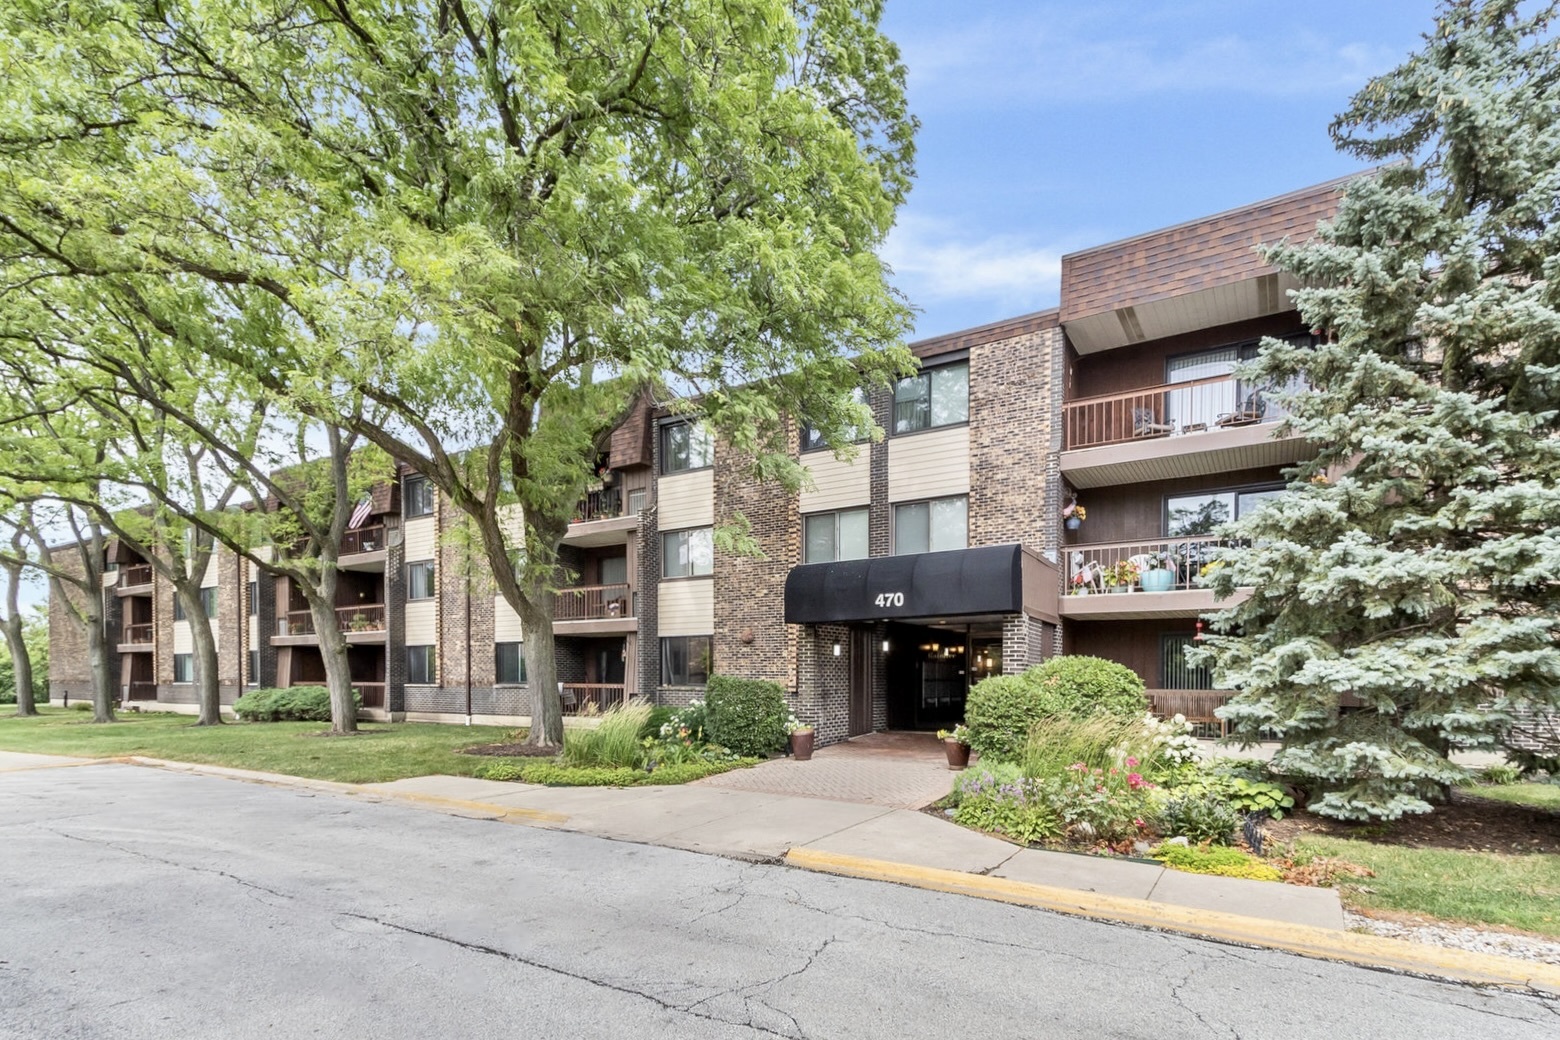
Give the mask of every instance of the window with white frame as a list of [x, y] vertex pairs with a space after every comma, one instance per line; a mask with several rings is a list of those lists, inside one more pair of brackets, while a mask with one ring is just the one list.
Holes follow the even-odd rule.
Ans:
[[916, 502], [898, 504], [894, 508], [894, 553], [898, 555], [964, 549], [968, 546], [967, 527], [967, 497], [961, 495]]
[[901, 380], [895, 385], [892, 424], [892, 433], [901, 434], [967, 422], [969, 403], [969, 372], [967, 360], [930, 368]]
[[860, 508], [808, 515], [803, 518], [804, 534], [803, 563], [816, 563], [867, 558], [869, 554], [868, 537], [868, 509]]
[[713, 528], [704, 527], [662, 533], [662, 578], [679, 578], [711, 575], [713, 571]]

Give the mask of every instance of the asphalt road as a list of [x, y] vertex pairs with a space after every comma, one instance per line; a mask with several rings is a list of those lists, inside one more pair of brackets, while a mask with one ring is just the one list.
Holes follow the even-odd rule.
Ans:
[[989, 902], [382, 804], [119, 765], [0, 774], [0, 1038], [395, 1038], [940, 1038], [1122, 1037], [1359, 1038], [1552, 1038], [1560, 1034], [1560, 1004], [1079, 920]]

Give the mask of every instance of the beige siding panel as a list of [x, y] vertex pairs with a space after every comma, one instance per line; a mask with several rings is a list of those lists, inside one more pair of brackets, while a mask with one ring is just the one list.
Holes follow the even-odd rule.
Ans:
[[189, 622], [186, 620], [173, 622], [173, 654], [184, 654], [193, 652], [193, 645]]
[[888, 447], [888, 497], [891, 502], [916, 500], [969, 493], [969, 427], [960, 426], [949, 429], [891, 438]]
[[517, 503], [505, 506], [499, 507], [498, 513], [499, 525], [511, 547], [518, 546], [523, 535], [523, 513], [521, 508]]
[[870, 501], [870, 477], [869, 448], [862, 445], [855, 458], [849, 462], [839, 461], [828, 451], [807, 453], [802, 460], [811, 476], [814, 488], [802, 490], [800, 497], [800, 511], [805, 514], [868, 505]]
[[246, 646], [252, 649], [258, 649], [261, 642], [259, 632], [259, 617], [251, 616], [247, 618], [247, 633]]
[[713, 492], [713, 470], [708, 468], [697, 471], [660, 477], [657, 494], [659, 508], [658, 523], [660, 530], [667, 531], [714, 525]]
[[434, 600], [419, 600], [405, 604], [405, 644], [409, 646], [437, 645], [437, 620]]
[[430, 516], [411, 519], [404, 523], [404, 558], [406, 562], [416, 562], [434, 559], [436, 546], [434, 518]]
[[273, 550], [271, 546], [261, 546], [254, 549], [254, 556], [259, 560], [269, 562], [272, 558]]
[[658, 591], [658, 633], [663, 636], [692, 635], [707, 635], [713, 633], [713, 602], [714, 580], [693, 579], [661, 582]]
[[495, 642], [520, 642], [523, 638], [521, 621], [517, 614], [501, 596], [494, 596], [494, 620]]
[[201, 584], [202, 588], [216, 587], [219, 583], [218, 573], [219, 563], [219, 559], [215, 553], [208, 559], [208, 564], [202, 579]]

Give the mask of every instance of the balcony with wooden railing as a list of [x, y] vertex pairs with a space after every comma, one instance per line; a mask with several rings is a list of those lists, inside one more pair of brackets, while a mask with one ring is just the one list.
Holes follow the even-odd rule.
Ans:
[[613, 706], [623, 704], [627, 687], [623, 684], [579, 683], [560, 683], [559, 687], [563, 714], [572, 716], [598, 714]]
[[635, 598], [630, 585], [626, 583], [580, 586], [558, 590], [554, 595], [554, 621], [567, 621], [630, 618], [635, 616]]
[[340, 557], [384, 550], [386, 546], [385, 537], [385, 529], [383, 524], [376, 524], [346, 531], [343, 535], [339, 555]]
[[577, 502], [572, 522], [579, 523], [618, 518], [623, 515], [622, 503], [623, 499], [621, 488], [613, 487], [592, 490]]
[[[359, 633], [382, 634], [386, 629], [385, 604], [359, 604], [354, 606], [338, 607], [335, 611], [338, 630], [350, 635]], [[316, 636], [317, 632], [311, 611], [306, 610], [289, 612], [277, 618], [277, 636]]]
[[1079, 399], [1064, 404], [1064, 448], [1069, 451], [1163, 437], [1173, 437], [1277, 421], [1286, 414], [1265, 385], [1223, 375]]
[[149, 646], [154, 643], [154, 624], [150, 622], [144, 623], [126, 623], [123, 627], [121, 645], [140, 645]]
[[386, 684], [382, 682], [362, 682], [353, 680], [351, 684], [353, 691], [358, 695], [360, 708], [382, 709], [386, 704]]
[[119, 567], [118, 585], [120, 589], [134, 588], [152, 585], [154, 578], [153, 567], [149, 564], [136, 564]]

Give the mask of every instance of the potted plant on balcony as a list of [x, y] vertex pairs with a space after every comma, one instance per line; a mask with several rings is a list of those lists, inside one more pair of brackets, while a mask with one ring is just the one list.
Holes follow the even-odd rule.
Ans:
[[812, 758], [815, 738], [815, 730], [813, 725], [801, 721], [792, 713], [786, 721], [785, 728], [789, 738], [790, 751], [797, 762], [808, 761]]
[[937, 736], [943, 743], [949, 770], [961, 770], [968, 767], [971, 750], [969, 742], [969, 729], [961, 722], [951, 730], [939, 730]]
[[1173, 589], [1178, 579], [1181, 563], [1180, 557], [1170, 551], [1160, 551], [1146, 554], [1146, 566], [1139, 579], [1144, 592], [1165, 592]]
[[366, 614], [360, 612], [354, 614], [349, 621], [349, 629], [353, 632], [364, 632], [370, 630], [371, 622], [369, 618]]
[[1104, 570], [1103, 577], [1104, 583], [1111, 593], [1123, 593], [1132, 591], [1138, 580], [1140, 573], [1138, 566], [1130, 560], [1122, 559]]

